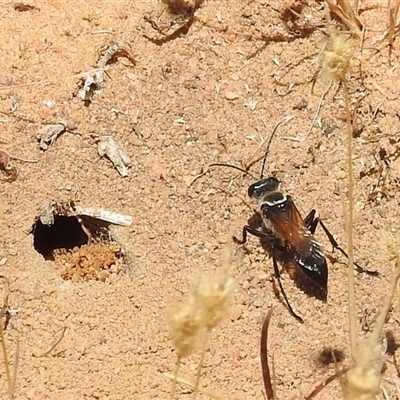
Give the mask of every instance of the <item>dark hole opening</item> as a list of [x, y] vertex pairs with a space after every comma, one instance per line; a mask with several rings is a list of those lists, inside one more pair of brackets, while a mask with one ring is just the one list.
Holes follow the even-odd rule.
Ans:
[[392, 331], [387, 331], [385, 334], [385, 336], [387, 340], [387, 352], [388, 354], [394, 356], [398, 348], [400, 348], [400, 344], [397, 343], [393, 333]]
[[32, 228], [32, 232], [34, 236], [34, 249], [46, 259], [50, 260], [54, 260], [53, 251], [56, 249], [64, 249], [71, 250], [76, 247], [80, 247], [88, 242], [88, 237], [82, 228], [81, 224], [76, 217], [70, 217], [66, 216], [54, 215], [54, 224], [50, 226], [44, 225], [40, 220], [36, 221]]
[[334, 348], [327, 346], [329, 347], [324, 347], [322, 351], [319, 354], [317, 358], [317, 362], [322, 366], [327, 366], [336, 362], [338, 363], [342, 362], [345, 358], [345, 355], [343, 351], [338, 349], [334, 349]]

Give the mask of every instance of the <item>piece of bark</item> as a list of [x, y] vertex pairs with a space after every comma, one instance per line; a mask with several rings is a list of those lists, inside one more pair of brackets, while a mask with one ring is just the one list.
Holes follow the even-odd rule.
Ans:
[[122, 177], [128, 176], [128, 167], [130, 167], [132, 163], [129, 157], [119, 144], [115, 141], [113, 137], [110, 136], [106, 136], [101, 138], [98, 144], [98, 153], [100, 157], [107, 156], [113, 164]]

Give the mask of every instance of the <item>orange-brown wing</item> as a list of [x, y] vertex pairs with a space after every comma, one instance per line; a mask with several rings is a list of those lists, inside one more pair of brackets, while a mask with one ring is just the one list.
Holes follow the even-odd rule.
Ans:
[[276, 235], [278, 236], [290, 246], [293, 252], [294, 260], [309, 279], [320, 286], [326, 293], [327, 289], [328, 271], [325, 257], [321, 249], [321, 245], [316, 241], [306, 225], [297, 208], [290, 197], [287, 195], [286, 200], [270, 204], [266, 204], [268, 207], [262, 208], [263, 216], [263, 220], [266, 226], [274, 230]]
[[311, 254], [314, 240], [298, 210], [293, 201], [291, 199], [286, 202], [284, 209], [269, 210], [267, 217], [271, 224], [277, 235], [281, 238], [301, 255], [305, 257], [309, 256]]

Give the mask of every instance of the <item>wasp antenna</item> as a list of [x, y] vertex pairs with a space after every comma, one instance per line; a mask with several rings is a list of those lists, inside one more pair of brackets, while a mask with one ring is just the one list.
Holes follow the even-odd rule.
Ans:
[[240, 167], [234, 165], [221, 163], [212, 163], [214, 164], [210, 164], [206, 170], [195, 176], [189, 184], [189, 188], [190, 187], [199, 179], [206, 175], [210, 172], [210, 168], [215, 167], [227, 167], [232, 168], [238, 170], [251, 177], [255, 180], [257, 180], [257, 178], [248, 171]]
[[257, 178], [253, 175], [246, 169], [244, 169], [235, 165], [231, 164], [218, 163], [214, 163], [209, 165], [209, 168], [214, 167], [227, 167], [232, 168], [238, 170], [251, 177], [255, 180], [257, 180]]
[[267, 142], [267, 145], [265, 153], [263, 160], [260, 176], [260, 179], [264, 178], [263, 177], [267, 157], [272, 140], [275, 135], [276, 132], [280, 125], [289, 121], [295, 117], [292, 116], [289, 116], [285, 117], [280, 121], [276, 124]]
[[206, 175], [210, 172], [209, 169], [208, 169], [203, 172], [202, 172], [194, 177], [189, 184], [189, 188], [190, 187], [199, 179]]

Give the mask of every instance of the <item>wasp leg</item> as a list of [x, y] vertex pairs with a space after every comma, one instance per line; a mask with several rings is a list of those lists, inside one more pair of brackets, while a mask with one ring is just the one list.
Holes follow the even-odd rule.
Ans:
[[262, 238], [269, 237], [267, 233], [258, 230], [247, 225], [246, 224], [243, 228], [242, 235], [242, 240], [239, 239], [235, 236], [233, 236], [233, 240], [236, 241], [234, 242], [241, 245], [246, 243], [247, 241], [247, 234], [250, 234], [259, 238]]
[[[307, 225], [311, 233], [314, 234], [318, 224], [321, 226], [329, 240], [333, 248], [341, 252], [348, 260], [348, 255], [345, 250], [341, 248], [333, 236], [327, 228], [319, 217], [315, 217], [315, 210], [313, 210], [307, 216], [305, 222], [308, 217], [308, 223]], [[379, 272], [366, 269], [362, 267], [358, 264], [354, 262], [354, 265], [359, 273], [365, 273], [374, 276], [379, 276]], [[312, 215], [312, 217], [309, 216]]]
[[[289, 311], [299, 322], [304, 323], [303, 319], [298, 315], [295, 312], [291, 306], [285, 292], [280, 278], [280, 274], [279, 269], [276, 258], [275, 248], [279, 249], [286, 250], [285, 248], [278, 245], [274, 245], [271, 240], [272, 260], [273, 258], [274, 275], [278, 282], [280, 290], [285, 301]], [[234, 236], [233, 239], [238, 244], [242, 244], [246, 243], [247, 239], [247, 235], [250, 234], [259, 238], [264, 238], [271, 239], [271, 236], [266, 233], [253, 228], [247, 225], [243, 226], [242, 241]]]
[[291, 306], [285, 292], [280, 278], [280, 274], [276, 258], [274, 246], [272, 244], [272, 255], [274, 271], [274, 275], [277, 280], [284, 299], [286, 303], [289, 310], [293, 317], [295, 317], [299, 322], [304, 323], [304, 320], [298, 315], [295, 312]]
[[[315, 220], [316, 210], [314, 209], [309, 212], [309, 214], [305, 217], [304, 221], [307, 227], [309, 227], [310, 231], [312, 231], [311, 225], [312, 226]], [[310, 232], [313, 234], [315, 232], [316, 226], [314, 228], [314, 232]]]

